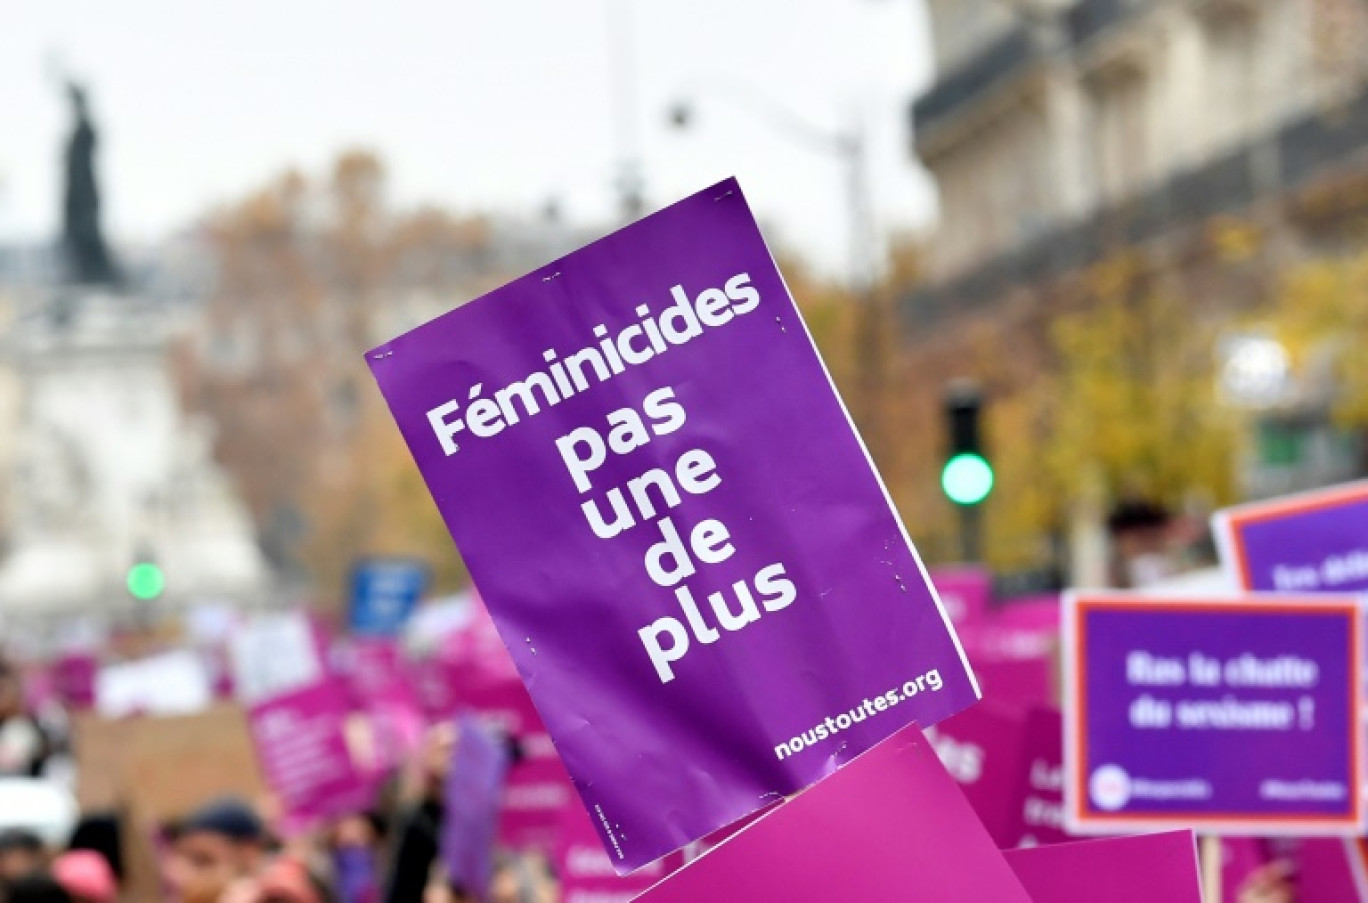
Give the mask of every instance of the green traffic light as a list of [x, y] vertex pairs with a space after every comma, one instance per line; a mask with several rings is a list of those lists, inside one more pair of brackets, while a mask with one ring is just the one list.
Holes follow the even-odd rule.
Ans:
[[971, 453], [961, 453], [953, 457], [945, 464], [941, 478], [942, 487], [947, 497], [954, 503], [965, 506], [978, 504], [988, 497], [994, 485], [994, 474], [991, 466], [982, 456]]
[[149, 601], [158, 598], [163, 592], [165, 588], [165, 577], [161, 568], [152, 562], [140, 562], [129, 569], [127, 577], [127, 586], [131, 595], [140, 601]]

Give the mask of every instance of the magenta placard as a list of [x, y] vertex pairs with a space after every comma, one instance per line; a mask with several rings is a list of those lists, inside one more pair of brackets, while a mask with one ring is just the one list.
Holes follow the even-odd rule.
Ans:
[[249, 711], [249, 723], [264, 773], [271, 787], [287, 811], [292, 827], [302, 828], [319, 819], [363, 810], [371, 801], [375, 787], [365, 781], [354, 763], [346, 737], [347, 701], [344, 689], [336, 682], [325, 681], [254, 704]]
[[1052, 707], [1035, 707], [1026, 712], [1023, 731], [1021, 755], [1016, 776], [1016, 785], [1011, 794], [1011, 813], [1010, 826], [1003, 845], [1007, 848], [1058, 843], [1074, 839], [1064, 828], [1063, 767], [1063, 725], [1060, 711]]
[[931, 581], [937, 590], [947, 614], [957, 627], [977, 622], [988, 616], [993, 597], [993, 582], [991, 572], [985, 568], [968, 566], [933, 568], [929, 570]]
[[1030, 898], [919, 730], [912, 725], [853, 761], [831, 777], [772, 810], [726, 842], [674, 874], [640, 898], [643, 903], [692, 903], [727, 900], [783, 900], [789, 903], [829, 903], [833, 900], [866, 901], [992, 901], [996, 903], [1029, 903]]
[[1005, 857], [1035, 903], [1147, 903], [1203, 903], [1195, 839], [1189, 830], [1138, 836], [1081, 841], [1008, 851]]
[[1026, 714], [1017, 708], [984, 701], [927, 730], [926, 735], [946, 769], [956, 780], [998, 847], [1011, 847], [1011, 835], [1018, 802], [1015, 795], [1018, 789]]
[[574, 804], [564, 807], [557, 832], [559, 838], [555, 854], [556, 872], [560, 883], [561, 903], [628, 903], [662, 879], [681, 857], [677, 854], [646, 866], [631, 875], [618, 876], [583, 808]]

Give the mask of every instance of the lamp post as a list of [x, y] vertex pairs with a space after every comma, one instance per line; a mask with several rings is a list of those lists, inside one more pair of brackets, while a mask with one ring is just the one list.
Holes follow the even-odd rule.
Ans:
[[[836, 160], [842, 167], [848, 234], [848, 282], [859, 305], [859, 319], [856, 343], [859, 384], [857, 411], [867, 446], [873, 453], [880, 444], [878, 417], [884, 363], [879, 333], [881, 325], [881, 310], [876, 291], [876, 269], [875, 228], [867, 174], [864, 132], [859, 127], [844, 131], [830, 131], [813, 125], [801, 116], [764, 94], [743, 86], [728, 84], [723, 95], [731, 102], [743, 108], [774, 132], [785, 136], [794, 144]], [[670, 123], [677, 129], [690, 128], [696, 119], [696, 104], [686, 97], [676, 102], [669, 110]]]

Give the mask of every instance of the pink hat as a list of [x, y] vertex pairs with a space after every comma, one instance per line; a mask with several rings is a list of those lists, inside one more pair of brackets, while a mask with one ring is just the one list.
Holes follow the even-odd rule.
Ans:
[[54, 877], [67, 893], [90, 903], [116, 903], [118, 890], [112, 871], [105, 859], [97, 853], [87, 850], [77, 850], [59, 855], [53, 862], [51, 869]]

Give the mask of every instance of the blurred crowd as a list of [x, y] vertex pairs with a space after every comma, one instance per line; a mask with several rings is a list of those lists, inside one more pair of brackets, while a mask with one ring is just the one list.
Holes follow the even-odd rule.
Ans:
[[[431, 727], [418, 750], [383, 788], [371, 809], [340, 818], [301, 835], [285, 838], [261, 806], [236, 797], [210, 798], [188, 816], [160, 826], [155, 842], [156, 874], [164, 899], [186, 903], [460, 903], [477, 899], [469, 890], [446, 880], [438, 855], [445, 806], [443, 791], [458, 735], [453, 723]], [[119, 812], [83, 813], [70, 831], [60, 826], [60, 785], [43, 780], [47, 771], [65, 769], [67, 737], [26, 708], [20, 670], [0, 661], [0, 798], [27, 789], [25, 812], [0, 813], [0, 899], [6, 903], [111, 903], [128, 897], [127, 825]], [[487, 898], [492, 903], [552, 903], [559, 898], [551, 864], [539, 854], [524, 852], [497, 857]]]

